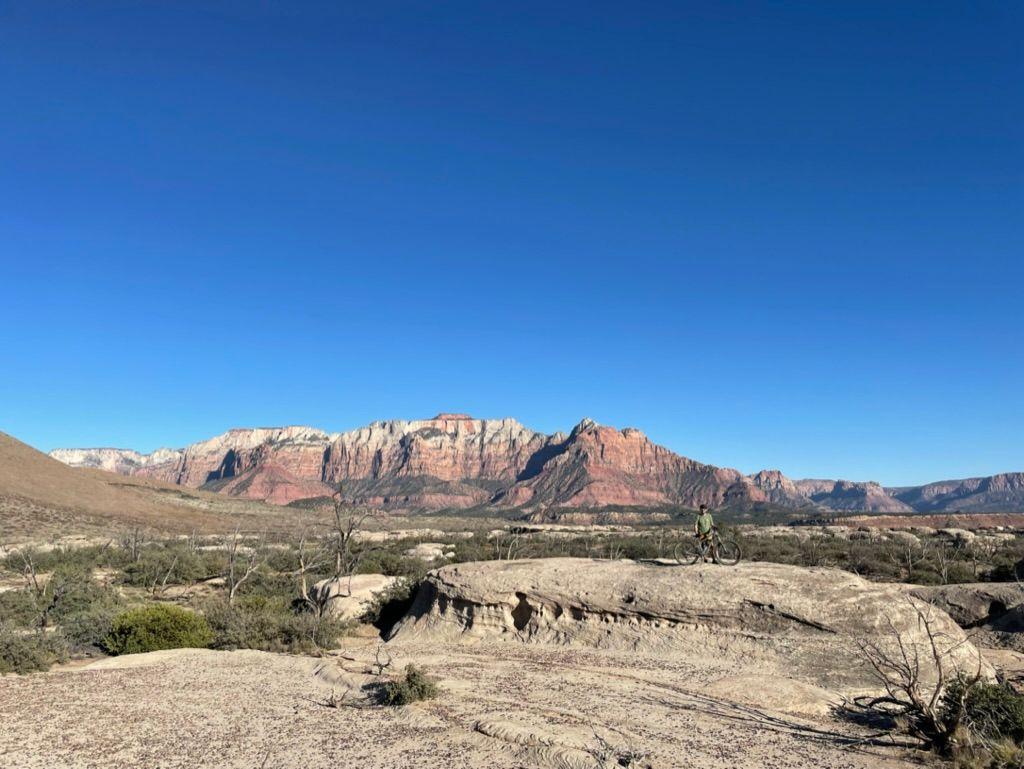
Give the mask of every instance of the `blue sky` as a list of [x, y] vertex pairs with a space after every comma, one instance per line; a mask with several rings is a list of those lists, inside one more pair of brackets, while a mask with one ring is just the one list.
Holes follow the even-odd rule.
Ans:
[[0, 12], [0, 371], [0, 428], [44, 450], [63, 445], [178, 446], [233, 427], [297, 423], [338, 431], [383, 418], [418, 418], [453, 409], [484, 417], [514, 416], [538, 430], [568, 429], [584, 415], [615, 426], [635, 426], [683, 455], [748, 471], [775, 466], [794, 477], [842, 477], [896, 484], [1023, 469], [1024, 102], [1022, 98], [1024, 5], [1004, 2], [868, 2], [764, 3], [10, 3]]

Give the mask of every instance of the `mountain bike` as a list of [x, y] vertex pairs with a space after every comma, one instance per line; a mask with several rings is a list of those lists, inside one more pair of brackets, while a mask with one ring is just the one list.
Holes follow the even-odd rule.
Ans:
[[683, 541], [676, 545], [674, 555], [676, 562], [680, 565], [706, 562], [709, 558], [717, 564], [729, 566], [736, 565], [741, 558], [741, 551], [739, 546], [734, 540], [721, 538], [717, 528], [712, 529], [711, 537], [701, 538], [695, 534], [692, 538]]

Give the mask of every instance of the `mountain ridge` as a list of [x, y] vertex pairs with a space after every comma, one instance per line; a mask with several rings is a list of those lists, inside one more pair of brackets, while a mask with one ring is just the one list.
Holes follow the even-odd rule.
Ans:
[[477, 419], [461, 413], [441, 413], [429, 420], [381, 420], [347, 431], [330, 433], [311, 426], [236, 428], [179, 449], [161, 448], [147, 455], [131, 449], [55, 449], [50, 456], [74, 467], [90, 467], [279, 504], [328, 495], [342, 482], [351, 501], [399, 509], [433, 510], [486, 507], [535, 509], [564, 508], [695, 506], [700, 505], [743, 509], [767, 506], [808, 511], [902, 513], [956, 511], [1024, 511], [1024, 473], [1009, 473], [906, 487], [886, 488], [875, 482], [822, 479], [791, 479], [775, 468], [746, 475], [737, 470], [703, 463], [654, 443], [639, 428], [613, 428], [584, 417], [568, 434], [535, 432], [513, 418]]

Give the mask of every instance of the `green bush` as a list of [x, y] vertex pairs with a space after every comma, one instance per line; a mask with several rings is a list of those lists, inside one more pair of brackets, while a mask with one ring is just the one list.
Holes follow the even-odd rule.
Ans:
[[1008, 738], [1017, 743], [1024, 743], [1024, 696], [1017, 693], [1007, 685], [979, 683], [969, 687], [964, 696], [964, 690], [967, 684], [961, 678], [951, 684], [943, 695], [944, 717], [948, 722], [957, 716], [958, 704], [963, 697], [964, 713], [960, 723], [974, 733], [991, 741]]
[[202, 610], [213, 632], [212, 647], [223, 649], [246, 648], [278, 652], [311, 653], [321, 649], [336, 649], [338, 640], [352, 625], [330, 617], [319, 617], [310, 612], [294, 610], [284, 599], [254, 595], [238, 597], [233, 605], [222, 599], [212, 599], [202, 604]]
[[257, 596], [269, 599], [279, 599], [289, 602], [293, 600], [298, 596], [298, 592], [295, 578], [288, 574], [276, 573], [266, 568], [259, 568], [242, 585], [238, 591], [238, 596]]
[[409, 578], [417, 581], [421, 579], [430, 568], [422, 559], [406, 556], [403, 550], [374, 550], [366, 554], [359, 563], [358, 573], [371, 574], [377, 573], [392, 576]]
[[91, 646], [102, 647], [113, 629], [115, 620], [123, 610], [118, 604], [98, 604], [68, 615], [61, 621], [60, 628], [67, 640], [74, 646]]
[[39, 611], [34, 593], [26, 588], [18, 590], [12, 590], [0, 593], [0, 614], [10, 625], [26, 627], [38, 623]]
[[382, 695], [383, 704], [391, 706], [404, 706], [418, 701], [435, 698], [439, 694], [439, 689], [435, 680], [431, 678], [421, 669], [411, 664], [406, 667], [402, 678], [384, 684]]
[[966, 769], [1020, 769], [1024, 764], [1024, 697], [1005, 684], [969, 683], [959, 678], [947, 688], [943, 696], [942, 717], [947, 729], [953, 732], [954, 738], [951, 742], [954, 765]]
[[14, 628], [9, 625], [0, 624], [0, 673], [26, 673], [48, 670], [53, 663], [67, 661], [67, 649], [63, 638], [60, 634], [33, 632], [28, 632]]
[[177, 606], [157, 604], [130, 610], [120, 614], [114, 619], [111, 631], [104, 640], [103, 646], [111, 655], [140, 653], [173, 648], [206, 648], [213, 640], [213, 635], [206, 619], [202, 616]]
[[56, 571], [47, 586], [47, 593], [55, 597], [49, 618], [61, 624], [70, 616], [90, 611], [99, 607], [115, 607], [121, 605], [121, 599], [118, 593], [112, 588], [96, 584], [91, 578], [90, 573], [77, 567], [63, 567]]

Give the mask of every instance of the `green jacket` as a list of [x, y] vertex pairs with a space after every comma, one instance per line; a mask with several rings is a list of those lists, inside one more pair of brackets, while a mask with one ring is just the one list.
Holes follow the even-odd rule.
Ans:
[[708, 512], [699, 515], [696, 520], [696, 531], [699, 535], [704, 536], [708, 535], [711, 531], [714, 525], [713, 516]]

